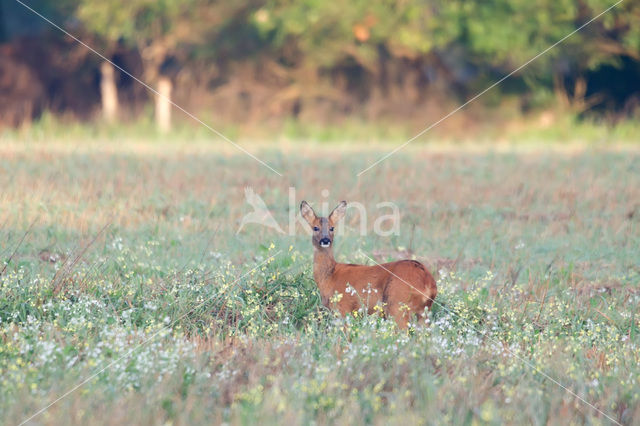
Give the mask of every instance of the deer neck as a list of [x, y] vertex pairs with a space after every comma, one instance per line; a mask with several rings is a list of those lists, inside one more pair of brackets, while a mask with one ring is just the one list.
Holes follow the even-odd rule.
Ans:
[[333, 274], [336, 264], [331, 247], [325, 248], [320, 248], [314, 247], [314, 266], [313, 270], [314, 278], [321, 291], [326, 285]]

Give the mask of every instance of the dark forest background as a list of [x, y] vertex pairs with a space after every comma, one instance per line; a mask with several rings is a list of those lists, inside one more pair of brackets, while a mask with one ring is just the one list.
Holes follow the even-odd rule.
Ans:
[[[316, 0], [240, 0], [236, 1], [176, 0], [24, 0], [25, 4], [90, 45], [114, 63], [115, 68], [14, 0], [0, 0], [0, 126], [9, 127], [23, 126], [48, 113], [66, 120], [91, 121], [102, 119], [119, 122], [134, 121], [154, 109], [154, 95], [118, 67], [157, 88], [186, 109], [215, 122], [253, 125], [291, 121], [329, 125], [353, 118], [367, 122], [391, 121], [423, 124], [438, 119], [611, 6], [612, 0], [498, 0], [494, 1], [436, 0], [363, 0], [331, 2]], [[476, 123], [490, 120], [501, 122], [536, 113], [540, 124], [550, 124], [561, 114], [613, 123], [638, 118], [640, 103], [640, 1], [626, 0], [476, 101], [448, 126], [468, 131]]]

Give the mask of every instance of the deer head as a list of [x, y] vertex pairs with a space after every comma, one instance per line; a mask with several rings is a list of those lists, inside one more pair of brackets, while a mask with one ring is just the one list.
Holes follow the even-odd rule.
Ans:
[[330, 248], [333, 242], [334, 234], [334, 229], [336, 225], [345, 215], [347, 205], [346, 201], [341, 201], [328, 217], [318, 217], [310, 205], [306, 201], [302, 201], [300, 208], [301, 214], [306, 221], [308, 222], [312, 229], [312, 243], [315, 248], [321, 250]]

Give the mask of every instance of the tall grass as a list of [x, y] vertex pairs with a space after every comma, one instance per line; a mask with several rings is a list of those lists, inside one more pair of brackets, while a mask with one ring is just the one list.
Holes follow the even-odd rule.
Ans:
[[[88, 377], [95, 376], [32, 420], [43, 424], [198, 423], [319, 423], [608, 424], [607, 416], [628, 425], [640, 416], [640, 267], [640, 156], [632, 151], [430, 153], [417, 150], [400, 153], [358, 178], [354, 175], [383, 154], [372, 149], [342, 154], [322, 149], [298, 150], [286, 156], [271, 152], [260, 154], [286, 175], [282, 179], [245, 156], [218, 152], [214, 146], [192, 150], [179, 145], [155, 150], [144, 145], [65, 150], [0, 146], [0, 257], [10, 261], [0, 279], [0, 410], [3, 424], [19, 424]], [[370, 213], [369, 230], [381, 201], [395, 201], [402, 210], [401, 234], [387, 238], [357, 235], [358, 217], [348, 212], [346, 235], [337, 236], [337, 258], [365, 264], [369, 255], [380, 261], [406, 256], [424, 261], [438, 277], [439, 295], [427, 325], [417, 325], [407, 333], [397, 330], [394, 323], [358, 312], [341, 319], [322, 306], [311, 274], [311, 245], [301, 226], [294, 237], [251, 224], [236, 235], [240, 218], [252, 209], [244, 202], [244, 187], [250, 185], [260, 194], [285, 230], [289, 216], [288, 187], [296, 186], [295, 210], [302, 198], [318, 203], [343, 199], [363, 202]]]
[[[541, 113], [523, 114], [514, 111], [512, 106], [494, 110], [479, 110], [468, 116], [446, 120], [417, 139], [412, 145], [473, 144], [487, 146], [562, 146], [579, 144], [588, 146], [637, 145], [640, 141], [638, 120], [631, 118], [616, 121], [592, 117], [583, 117], [564, 111], [545, 111]], [[243, 124], [219, 122], [214, 115], [206, 111], [195, 114], [203, 121], [232, 140], [247, 145], [256, 145], [269, 148], [274, 142], [293, 146], [358, 144], [384, 146], [401, 144], [412, 138], [446, 114], [432, 115], [423, 120], [415, 121], [384, 119], [373, 121], [354, 116], [346, 117], [340, 122], [330, 124], [290, 119]], [[161, 143], [224, 142], [221, 138], [188, 117], [178, 113], [173, 118], [173, 126], [169, 133], [160, 132], [154, 122], [153, 112], [149, 109], [136, 118], [125, 118], [114, 124], [104, 123], [97, 119], [85, 122], [69, 117], [59, 117], [47, 112], [33, 123], [17, 129], [0, 129], [0, 142], [18, 140], [22, 143], [46, 144], [53, 141], [57, 143], [86, 144], [91, 143], [128, 144], [143, 141]]]

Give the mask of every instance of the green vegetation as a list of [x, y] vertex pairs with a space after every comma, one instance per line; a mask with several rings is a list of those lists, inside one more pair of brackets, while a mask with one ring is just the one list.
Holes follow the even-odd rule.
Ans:
[[[308, 66], [332, 68], [349, 58], [367, 69], [377, 69], [384, 55], [408, 58], [414, 58], [457, 45], [464, 46], [469, 62], [484, 68], [497, 67], [511, 68], [530, 59], [615, 3], [609, 0], [593, 0], [583, 3], [574, 0], [531, 2], [520, 0], [504, 0], [491, 2], [447, 1], [426, 2], [419, 0], [395, 2], [385, 0], [341, 2], [275, 0], [236, 2], [232, 5], [216, 4], [206, 0], [166, 1], [132, 0], [124, 6], [118, 1], [97, 2], [77, 0], [77, 16], [87, 28], [111, 43], [125, 42], [143, 49], [152, 44], [151, 50], [159, 50], [162, 55], [175, 54], [176, 49], [190, 47], [197, 55], [209, 54], [215, 57], [223, 51], [234, 50], [237, 56], [267, 52], [282, 59], [284, 65], [308, 61]], [[536, 86], [544, 84], [539, 78], [549, 79], [545, 83], [552, 83], [549, 68], [560, 59], [575, 73], [596, 69], [603, 64], [615, 63], [622, 56], [637, 57], [640, 47], [640, 31], [634, 24], [640, 18], [640, 7], [634, 2], [622, 2], [586, 31], [577, 34], [524, 71], [524, 81]], [[556, 69], [559, 79], [569, 70]]]
[[[584, 120], [572, 115], [559, 115], [551, 124], [541, 126], [539, 117], [511, 117], [510, 126], [496, 127], [491, 120], [468, 127], [446, 126], [435, 128], [411, 143], [411, 145], [441, 146], [447, 144], [460, 146], [471, 145], [527, 147], [576, 145], [607, 148], [622, 145], [634, 145], [639, 142], [640, 122], [629, 119], [610, 125], [594, 120]], [[214, 127], [235, 142], [250, 148], [255, 145], [272, 149], [284, 145], [323, 145], [328, 143], [334, 145], [375, 148], [391, 150], [416, 135], [426, 124], [423, 120], [417, 125], [388, 121], [367, 122], [357, 119], [350, 119], [336, 125], [327, 126], [321, 123], [304, 123], [294, 120], [287, 120], [277, 125], [238, 124], [234, 125], [212, 123]], [[72, 144], [84, 143], [88, 145], [106, 143], [118, 145], [138, 141], [154, 142], [161, 145], [211, 143], [233, 150], [232, 146], [202, 126], [196, 126], [186, 117], [179, 117], [169, 134], [159, 131], [149, 115], [125, 124], [84, 123], [73, 120], [60, 120], [51, 114], [44, 114], [42, 118], [27, 127], [0, 130], [0, 142], [19, 143], [41, 143], [48, 146], [53, 138], [57, 143]]]
[[[119, 1], [67, 0], [61, 1], [37, 0], [31, 6], [97, 49], [100, 53], [152, 87], [164, 87], [176, 103], [198, 115], [209, 114], [224, 125], [244, 124], [255, 125], [293, 122], [326, 127], [351, 119], [369, 123], [383, 121], [416, 127], [434, 122], [539, 54], [545, 53], [510, 77], [459, 114], [467, 120], [452, 127], [462, 128], [489, 120], [500, 128], [510, 123], [512, 114], [528, 115], [550, 110], [559, 116], [595, 117], [608, 123], [637, 118], [640, 68], [640, 2], [626, 0], [614, 6], [616, 0], [547, 0], [532, 2], [521, 0], [474, 1], [460, 0], [408, 1], [366, 0], [343, 2], [275, 0], [216, 2], [208, 0], [141, 0]], [[40, 117], [43, 110], [89, 122], [101, 117], [109, 121], [125, 122], [131, 117], [139, 117], [154, 98], [118, 68], [114, 71], [107, 63], [73, 42], [22, 6], [13, 4], [2, 11], [13, 24], [0, 29], [10, 46], [4, 66], [7, 75], [24, 75], [23, 79], [6, 79], [6, 99], [0, 124], [15, 127]], [[32, 47], [32, 37], [42, 42]], [[500, 113], [487, 117], [486, 110]], [[553, 50], [546, 49], [563, 39]]]
[[[384, 153], [371, 150], [340, 153], [330, 147], [299, 148], [285, 155], [271, 151], [256, 152], [285, 175], [282, 179], [242, 154], [221, 152], [215, 145], [75, 144], [67, 142], [58, 145], [6, 143], [0, 147], [0, 255], [6, 266], [0, 276], [0, 410], [4, 424], [18, 424], [94, 373], [94, 377], [33, 420], [45, 424], [198, 423], [265, 424], [300, 423], [609, 424], [608, 419], [532, 369], [527, 363], [552, 377], [619, 422], [631, 425], [640, 415], [640, 205], [640, 155], [635, 151], [582, 150], [575, 152], [427, 152], [409, 147], [358, 178], [354, 175]], [[239, 220], [252, 209], [244, 202], [244, 186], [252, 185], [285, 230], [289, 219], [288, 186], [297, 188], [293, 209], [304, 198], [317, 204], [343, 199], [364, 202], [370, 215], [370, 230], [380, 201], [394, 201], [403, 212], [399, 237], [357, 236], [358, 218], [348, 212], [347, 234], [337, 240], [338, 259], [367, 263], [366, 253], [380, 261], [415, 255], [437, 274], [440, 293], [428, 327], [420, 325], [407, 335], [379, 317], [358, 314], [343, 321], [322, 307], [311, 276], [311, 245], [300, 225], [296, 236], [286, 236], [256, 225], [248, 225], [236, 236]]]

